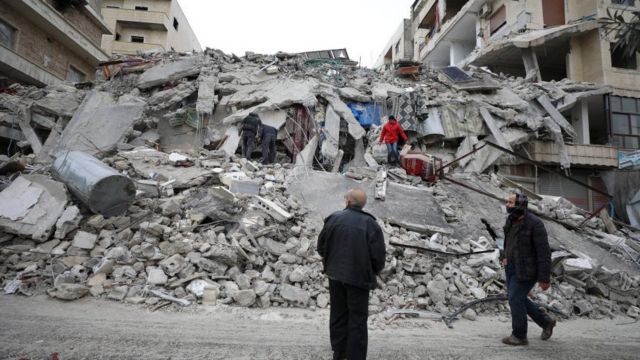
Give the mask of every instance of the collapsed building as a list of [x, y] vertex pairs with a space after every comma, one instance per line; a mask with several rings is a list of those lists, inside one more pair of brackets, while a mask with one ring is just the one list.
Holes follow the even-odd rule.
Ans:
[[[552, 248], [554, 285], [548, 293], [535, 293], [536, 299], [561, 317], [577, 315], [597, 318], [622, 313], [638, 318], [640, 229], [611, 219], [605, 211], [591, 213], [560, 197], [542, 195], [494, 170], [524, 160], [541, 171], [552, 170], [527, 154], [532, 142], [541, 141], [566, 171], [583, 160], [566, 146], [577, 132], [558, 109], [570, 108], [583, 96], [610, 91], [604, 86], [569, 81], [541, 82], [498, 75], [482, 68], [431, 70], [413, 66], [402, 74], [359, 68], [349, 61], [281, 53], [272, 56], [249, 53], [242, 57], [208, 49], [203, 53], [171, 53], [115, 58], [101, 65], [96, 82], [38, 88], [13, 85], [0, 95], [3, 155], [0, 159], [0, 272], [5, 293], [31, 294], [46, 290], [51, 297], [70, 300], [88, 295], [157, 308], [215, 303], [262, 307], [277, 306], [328, 307], [328, 284], [315, 248], [323, 217], [343, 206], [342, 195], [348, 188], [361, 187], [369, 194], [368, 209], [378, 218], [387, 242], [387, 261], [370, 301], [371, 312], [410, 306], [446, 314], [470, 301], [488, 301], [463, 314], [472, 320], [478, 312], [505, 310], [505, 303], [488, 302], [506, 291], [497, 248], [506, 214], [502, 204], [509, 191], [520, 189], [531, 196], [531, 210], [544, 219]], [[248, 159], [238, 157], [239, 121], [254, 111], [264, 123], [279, 129], [277, 164], [261, 165], [256, 161], [259, 149]], [[394, 114], [411, 139], [402, 152], [404, 169], [386, 167], [386, 148], [378, 144], [380, 126], [388, 114]], [[609, 198], [609, 193], [578, 181], [580, 185]], [[561, 171], [557, 176], [576, 182]]]

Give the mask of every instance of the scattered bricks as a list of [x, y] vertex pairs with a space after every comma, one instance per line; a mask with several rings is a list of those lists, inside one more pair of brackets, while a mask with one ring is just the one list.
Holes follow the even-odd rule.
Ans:
[[257, 206], [266, 213], [272, 217], [277, 221], [284, 222], [291, 219], [292, 215], [273, 202], [269, 200], [259, 196], [255, 196]]
[[97, 240], [97, 235], [82, 231], [78, 231], [75, 236], [72, 242], [72, 246], [77, 248], [89, 250], [93, 249]]
[[203, 290], [202, 303], [204, 305], [215, 306], [217, 303], [218, 294], [218, 290], [213, 288], [206, 288]]
[[160, 262], [159, 264], [163, 271], [170, 276], [174, 276], [184, 268], [187, 264], [184, 258], [180, 254], [176, 254]]

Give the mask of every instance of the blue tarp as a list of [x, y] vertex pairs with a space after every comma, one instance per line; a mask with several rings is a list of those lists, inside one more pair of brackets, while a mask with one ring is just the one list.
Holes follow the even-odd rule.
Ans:
[[366, 129], [370, 128], [373, 123], [378, 126], [382, 123], [380, 121], [382, 116], [384, 115], [382, 106], [374, 103], [363, 103], [353, 102], [347, 104], [351, 110], [354, 116], [362, 127]]

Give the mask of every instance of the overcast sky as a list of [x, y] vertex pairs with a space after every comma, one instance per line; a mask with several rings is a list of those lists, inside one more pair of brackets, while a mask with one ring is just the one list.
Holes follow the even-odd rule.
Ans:
[[325, 0], [321, 1], [305, 0], [178, 0], [203, 48], [209, 47], [220, 49], [227, 53], [242, 55], [247, 51], [269, 54], [279, 51], [292, 52], [347, 48], [351, 60], [362, 61], [362, 66], [372, 66], [385, 45], [399, 26], [403, 18], [408, 18], [413, 0]]

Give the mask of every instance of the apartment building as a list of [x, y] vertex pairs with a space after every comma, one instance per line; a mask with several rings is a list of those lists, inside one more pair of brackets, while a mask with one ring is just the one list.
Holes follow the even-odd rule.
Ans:
[[104, 35], [102, 39], [102, 49], [109, 54], [134, 54], [147, 51], [177, 51], [181, 52], [202, 50], [201, 46], [177, 0], [104, 0], [101, 11], [103, 17], [111, 30], [112, 34]]
[[108, 59], [108, 55], [100, 48], [102, 34], [109, 34], [110, 30], [100, 16], [100, 1], [72, 0], [2, 0], [0, 4], [0, 87], [16, 82], [41, 86], [52, 85], [65, 81], [80, 82], [94, 79], [97, 64]]
[[[634, 193], [640, 189], [639, 171], [622, 171], [618, 168], [640, 168], [640, 111], [640, 71], [637, 54], [629, 58], [614, 48], [611, 38], [607, 38], [598, 18], [605, 17], [608, 11], [640, 10], [640, 0], [416, 0], [411, 7], [411, 18], [402, 21], [411, 24], [410, 36], [396, 32], [388, 44], [395, 44], [407, 37], [413, 38], [413, 59], [433, 68], [473, 65], [486, 68], [496, 73], [525, 77], [532, 81], [568, 79], [606, 85], [608, 89], [593, 92], [588, 96], [571, 101], [571, 106], [563, 106], [558, 109], [576, 130], [577, 136], [567, 140], [568, 151], [572, 158], [571, 175], [584, 183], [599, 189]], [[596, 193], [551, 173], [541, 172], [534, 166], [527, 164], [510, 164], [499, 167], [501, 172], [543, 194], [563, 195], [585, 209], [596, 210], [609, 201]], [[534, 159], [552, 166], [559, 166], [558, 150], [554, 144], [532, 141], [524, 149]], [[619, 183], [634, 183], [637, 178], [636, 185], [620, 187]], [[390, 49], [389, 45], [383, 49], [383, 54], [389, 54]], [[387, 63], [394, 61], [392, 53]], [[377, 66], [386, 63], [379, 60]]]

